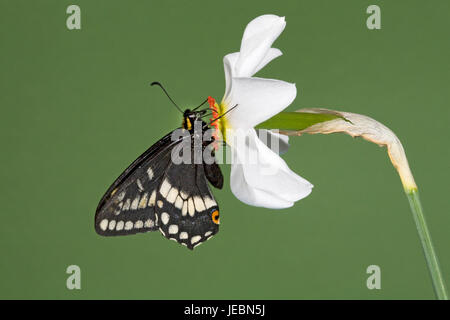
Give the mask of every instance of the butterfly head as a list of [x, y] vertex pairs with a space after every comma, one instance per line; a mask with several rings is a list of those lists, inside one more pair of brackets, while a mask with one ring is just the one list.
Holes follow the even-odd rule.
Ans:
[[204, 116], [205, 110], [195, 111], [188, 109], [186, 109], [183, 114], [183, 120], [182, 124], [183, 128], [189, 131], [193, 131], [194, 129], [194, 124], [196, 121], [200, 121], [202, 125], [202, 128], [206, 127], [206, 124], [202, 119], [203, 114]]

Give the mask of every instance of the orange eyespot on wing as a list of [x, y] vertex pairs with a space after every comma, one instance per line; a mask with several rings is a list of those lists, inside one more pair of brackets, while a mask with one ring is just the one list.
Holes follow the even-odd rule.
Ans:
[[219, 225], [220, 223], [219, 212], [220, 211], [216, 210], [212, 212], [211, 217], [212, 221], [216, 224]]

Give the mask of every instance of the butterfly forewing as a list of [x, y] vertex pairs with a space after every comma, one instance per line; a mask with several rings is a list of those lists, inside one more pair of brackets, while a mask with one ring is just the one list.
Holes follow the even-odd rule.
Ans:
[[170, 162], [170, 157], [171, 151], [174, 145], [170, 139], [170, 135], [167, 135], [150, 148], [127, 168], [123, 174], [114, 182], [102, 199], [97, 210], [95, 220], [95, 231], [101, 235], [110, 236], [125, 235], [153, 231], [158, 229], [158, 223], [155, 211], [156, 197], [160, 182], [163, 175]]

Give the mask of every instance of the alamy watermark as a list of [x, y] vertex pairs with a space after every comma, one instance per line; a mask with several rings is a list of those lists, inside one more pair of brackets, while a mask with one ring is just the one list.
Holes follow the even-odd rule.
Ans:
[[79, 266], [77, 265], [71, 265], [66, 268], [66, 273], [70, 275], [69, 276], [66, 281], [66, 285], [67, 289], [72, 290], [76, 289], [79, 290], [81, 289], [81, 270]]
[[81, 28], [81, 10], [79, 6], [77, 5], [69, 5], [66, 10], [66, 14], [71, 14], [67, 17], [66, 21], [66, 25], [69, 30], [80, 30]]
[[366, 272], [366, 273], [371, 275], [367, 278], [366, 284], [368, 289], [370, 290], [377, 289], [381, 289], [381, 270], [379, 266], [377, 265], [371, 265], [367, 267]]
[[204, 163], [209, 164], [216, 163], [221, 164], [225, 163], [228, 164], [257, 165], [262, 175], [274, 175], [278, 170], [278, 166], [273, 165], [273, 158], [280, 153], [280, 140], [278, 130], [259, 130], [251, 128], [247, 130], [243, 129], [229, 130], [226, 131], [226, 146], [220, 133], [214, 128], [203, 130], [203, 124], [199, 121], [195, 121], [193, 132], [181, 128], [174, 130], [171, 135], [171, 140], [177, 143], [171, 153], [171, 161], [175, 164], [200, 164]]
[[377, 5], [371, 5], [367, 8], [366, 13], [371, 15], [366, 19], [366, 25], [369, 30], [377, 30], [381, 29], [381, 10], [379, 6]]

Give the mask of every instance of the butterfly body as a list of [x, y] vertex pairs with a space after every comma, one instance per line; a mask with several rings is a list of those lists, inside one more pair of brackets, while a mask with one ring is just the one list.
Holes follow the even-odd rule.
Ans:
[[[219, 167], [215, 162], [209, 163], [205, 162], [202, 156], [205, 149], [212, 149], [213, 139], [203, 141], [203, 135], [209, 126], [200, 119], [205, 112], [186, 110], [183, 115], [183, 127], [166, 135], [147, 150], [126, 169], [115, 181], [110, 187], [100, 201], [95, 214], [95, 231], [102, 236], [114, 236], [134, 234], [159, 230], [167, 238], [173, 240], [191, 249], [207, 240], [217, 233], [219, 229], [219, 208], [209, 187], [208, 181], [216, 188], [222, 188], [223, 182], [223, 177]], [[174, 160], [174, 155], [182, 155], [188, 151], [187, 161], [179, 163]], [[201, 161], [194, 161], [196, 153], [201, 155]], [[179, 137], [173, 137], [177, 130], [181, 133]]]

